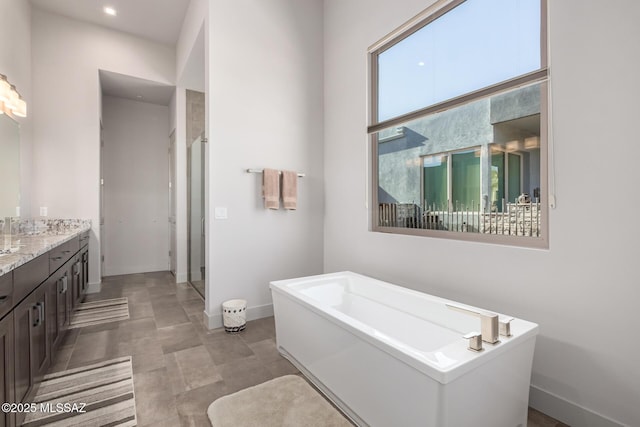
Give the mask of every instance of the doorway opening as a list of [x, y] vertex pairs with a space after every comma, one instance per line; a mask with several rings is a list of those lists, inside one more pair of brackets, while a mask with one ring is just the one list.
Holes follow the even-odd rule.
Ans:
[[170, 196], [167, 188], [170, 172], [168, 156], [170, 125], [170, 103], [175, 90], [173, 86], [106, 71], [100, 69], [99, 74], [102, 91], [100, 170], [100, 199], [102, 275], [109, 276], [170, 270], [170, 228], [167, 224], [170, 213]]

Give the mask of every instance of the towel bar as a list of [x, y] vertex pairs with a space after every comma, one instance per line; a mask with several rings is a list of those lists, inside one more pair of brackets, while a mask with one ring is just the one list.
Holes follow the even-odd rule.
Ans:
[[[263, 173], [263, 169], [246, 169], [246, 172], [249, 173]], [[297, 176], [300, 177], [305, 177], [305, 174], [303, 173], [297, 173]], [[282, 172], [280, 171], [279, 173], [281, 174]]]

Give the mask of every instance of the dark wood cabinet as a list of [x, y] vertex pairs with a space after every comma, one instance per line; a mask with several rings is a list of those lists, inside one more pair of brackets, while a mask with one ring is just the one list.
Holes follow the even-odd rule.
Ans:
[[57, 301], [56, 313], [58, 329], [60, 333], [64, 332], [70, 323], [71, 309], [71, 299], [70, 294], [71, 292], [69, 286], [71, 280], [70, 277], [70, 268], [66, 268], [61, 273], [56, 281]]
[[[13, 313], [10, 313], [0, 321], [0, 401], [10, 403], [15, 402], [14, 389], [14, 330]], [[12, 413], [1, 412], [0, 415], [0, 427], [7, 427], [15, 425], [14, 416]]]
[[46, 291], [45, 287], [41, 286], [32, 294], [33, 309], [31, 314], [35, 317], [32, 320], [32, 351], [31, 355], [33, 364], [34, 382], [39, 383], [46, 372], [50, 364], [50, 349], [47, 334], [47, 324], [46, 317], [48, 308], [46, 304]]
[[[46, 286], [39, 286], [14, 309], [14, 361], [15, 383], [15, 401], [26, 403], [31, 396], [35, 386], [40, 382], [50, 364], [49, 347], [47, 332], [47, 325]], [[24, 414], [16, 414], [16, 424], [20, 425], [24, 418]]]
[[89, 243], [90, 237], [89, 230], [80, 236], [79, 240], [80, 252], [79, 250], [80, 272], [80, 297], [79, 301], [82, 301], [84, 299], [84, 295], [87, 293], [89, 280]]
[[[72, 239], [22, 265], [9, 273], [0, 276], [0, 394], [3, 402], [14, 403], [30, 403], [42, 379], [50, 365], [55, 351], [59, 346], [70, 323], [73, 310], [83, 299], [88, 287], [89, 264], [88, 231], [80, 236]], [[24, 420], [25, 414], [10, 414], [0, 413], [0, 426], [19, 426]]]
[[32, 388], [33, 378], [31, 360], [31, 337], [32, 305], [30, 301], [25, 301], [14, 309], [13, 313], [14, 317], [14, 356], [15, 396], [16, 402], [23, 402]]
[[88, 240], [86, 240], [87, 244], [81, 248], [80, 252], [81, 272], [81, 294], [83, 297], [87, 293], [89, 280], [89, 251]]
[[70, 266], [73, 265], [69, 262], [50, 277], [45, 284], [46, 290], [46, 304], [48, 308], [47, 321], [48, 340], [52, 352], [58, 347], [70, 322], [71, 309], [70, 306], [71, 299], [69, 296], [69, 288]]
[[36, 288], [36, 287], [47, 279], [53, 271], [50, 272], [49, 267], [49, 253], [45, 253], [15, 269], [13, 272], [13, 304], [15, 305], [21, 301]]
[[13, 272], [0, 276], [0, 319], [13, 308]]
[[79, 253], [72, 258], [70, 266], [71, 275], [72, 303], [71, 307], [75, 309], [81, 301], [84, 295], [82, 291], [82, 265], [80, 259], [81, 257]]
[[79, 251], [80, 247], [80, 243], [79, 238], [74, 238], [49, 251], [49, 273], [51, 274], [58, 269], [68, 261], [70, 257], [71, 257]]
[[53, 275], [43, 285], [46, 289], [45, 291], [46, 305], [48, 309], [46, 314], [47, 320], [47, 333], [49, 342], [49, 346], [52, 352], [57, 348], [62, 336], [62, 332], [58, 324], [58, 302], [59, 280], [57, 275]]

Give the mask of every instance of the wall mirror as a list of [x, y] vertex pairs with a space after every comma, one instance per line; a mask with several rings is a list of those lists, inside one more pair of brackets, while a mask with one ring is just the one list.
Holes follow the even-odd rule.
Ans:
[[19, 124], [6, 114], [0, 114], [0, 218], [18, 216], [20, 203], [20, 149]]

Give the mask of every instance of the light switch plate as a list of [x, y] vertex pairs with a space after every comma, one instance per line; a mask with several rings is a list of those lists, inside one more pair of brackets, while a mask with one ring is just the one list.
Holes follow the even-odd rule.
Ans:
[[217, 219], [223, 220], [228, 219], [228, 212], [227, 207], [215, 207], [214, 210], [214, 218]]
[[40, 216], [46, 217], [47, 215], [48, 217], [48, 208], [46, 207], [40, 207]]

